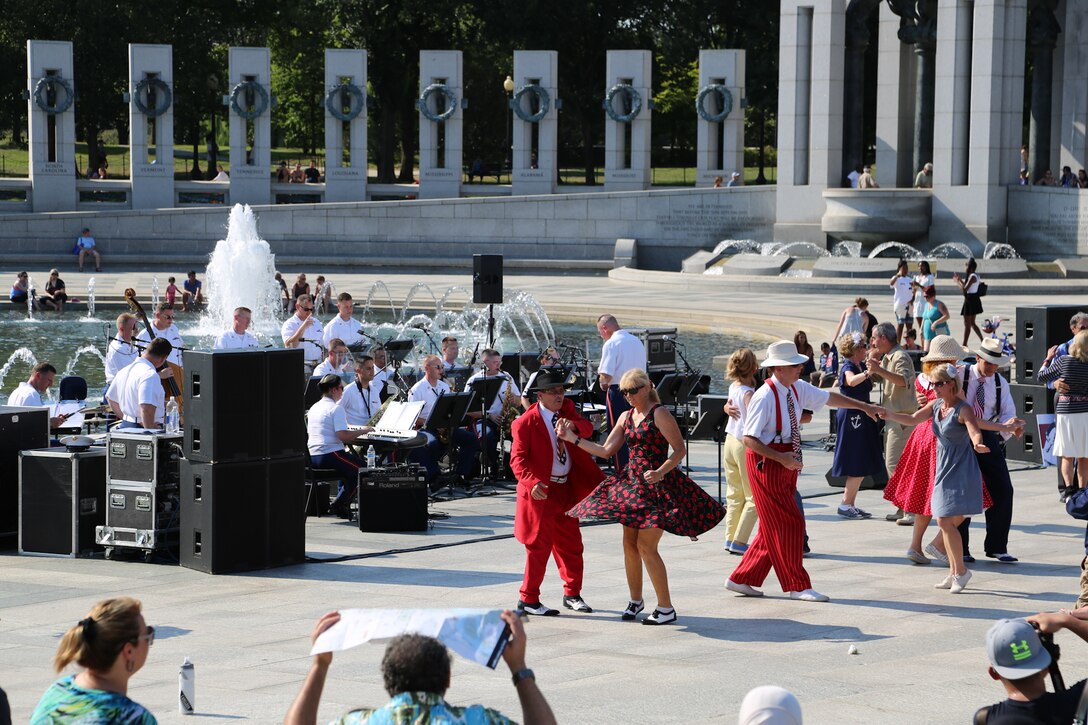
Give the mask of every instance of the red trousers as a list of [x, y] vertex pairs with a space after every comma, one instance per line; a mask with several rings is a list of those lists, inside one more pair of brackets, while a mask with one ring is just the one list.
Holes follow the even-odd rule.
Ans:
[[[519, 496], [517, 507], [524, 507], [522, 512], [527, 524], [521, 538], [526, 550], [526, 558], [523, 582], [520, 591], [520, 599], [527, 603], [540, 602], [540, 586], [545, 574], [549, 557], [554, 557], [564, 584], [564, 595], [575, 596], [581, 593], [583, 574], [583, 545], [578, 520], [566, 515], [566, 510], [570, 508], [564, 496], [554, 495], [550, 499], [540, 500]], [[552, 484], [553, 495], [557, 487], [565, 484]]]
[[[811, 581], [802, 564], [805, 525], [803, 517], [796, 504], [795, 495], [798, 472], [789, 470], [773, 460], [757, 454], [750, 448], [746, 452], [746, 463], [752, 494], [759, 520], [756, 537], [750, 544], [741, 561], [730, 577], [735, 583], [761, 587], [772, 566], [784, 591], [789, 592], [811, 588]], [[782, 451], [791, 451], [790, 444], [771, 444], [771, 448]], [[762, 471], [758, 465], [762, 461]]]

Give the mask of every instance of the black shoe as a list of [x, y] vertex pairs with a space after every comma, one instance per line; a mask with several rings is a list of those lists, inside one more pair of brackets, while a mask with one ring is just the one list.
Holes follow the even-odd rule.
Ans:
[[563, 596], [563, 606], [568, 609], [578, 612], [587, 613], [593, 613], [592, 608], [578, 595], [573, 596]]
[[662, 625], [672, 623], [677, 620], [677, 615], [675, 609], [665, 613], [656, 608], [651, 615], [642, 620], [642, 625]]
[[622, 621], [631, 621], [635, 620], [637, 615], [643, 611], [645, 606], [643, 601], [636, 602], [634, 601], [630, 601], [621, 616]]
[[517, 604], [517, 611], [539, 616], [557, 616], [561, 613], [557, 610], [549, 608], [539, 602], [533, 603], [529, 603], [519, 600]]
[[963, 556], [963, 561], [966, 563], [975, 563], [976, 559], [971, 555], [969, 553], [965, 553]]
[[1011, 555], [1007, 553], [986, 553], [986, 557], [994, 559], [1001, 563], [1014, 563], [1019, 561], [1018, 558]]
[[350, 520], [352, 517], [351, 507], [349, 502], [342, 500], [340, 501], [335, 501], [330, 507], [330, 512], [342, 519]]

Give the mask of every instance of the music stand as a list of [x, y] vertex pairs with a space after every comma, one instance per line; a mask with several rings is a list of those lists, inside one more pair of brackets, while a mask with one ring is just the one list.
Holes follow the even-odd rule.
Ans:
[[436, 430], [446, 428], [451, 430], [446, 447], [446, 455], [452, 459], [453, 438], [452, 430], [460, 426], [470, 406], [475, 394], [471, 391], [461, 393], [441, 393], [437, 399], [424, 428], [433, 432], [437, 438]]
[[730, 417], [725, 412], [723, 408], [709, 410], [702, 414], [690, 434], [690, 438], [694, 440], [712, 440], [717, 444], [718, 458], [718, 500], [720, 504], [722, 500], [723, 443], [726, 434], [725, 429]]
[[444, 371], [444, 378], [454, 392], [464, 392], [466, 380], [472, 375], [472, 368], [469, 366], [454, 366]]
[[387, 353], [388, 361], [398, 365], [402, 363], [414, 347], [414, 341], [407, 339], [396, 339], [385, 342], [385, 346]]
[[[474, 400], [477, 404], [477, 409], [481, 414], [480, 421], [485, 434], [489, 420], [487, 415], [488, 411], [493, 404], [504, 382], [509, 379], [504, 376], [500, 375], [492, 377], [479, 377], [468, 384], [475, 396]], [[490, 456], [481, 456], [482, 460], [487, 461], [487, 466], [489, 473], [494, 474], [493, 468], [495, 462], [490, 461]], [[486, 435], [480, 435], [480, 441], [486, 440]], [[490, 477], [484, 476], [485, 481]]]

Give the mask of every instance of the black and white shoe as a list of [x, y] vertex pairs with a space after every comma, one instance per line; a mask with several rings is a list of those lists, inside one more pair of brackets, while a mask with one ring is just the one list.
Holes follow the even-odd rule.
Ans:
[[559, 611], [548, 607], [539, 602], [533, 603], [529, 603], [519, 600], [517, 604], [517, 611], [539, 616], [557, 616], [561, 613]]
[[644, 610], [645, 606], [643, 601], [637, 601], [631, 600], [628, 604], [621, 616], [621, 619], [625, 621], [631, 621], [636, 619], [636, 616]]
[[672, 623], [677, 620], [677, 615], [675, 609], [671, 609], [666, 612], [656, 608], [651, 615], [642, 620], [642, 625], [660, 625]]
[[572, 596], [563, 596], [563, 606], [568, 609], [578, 612], [587, 613], [592, 613], [593, 609], [578, 595]]

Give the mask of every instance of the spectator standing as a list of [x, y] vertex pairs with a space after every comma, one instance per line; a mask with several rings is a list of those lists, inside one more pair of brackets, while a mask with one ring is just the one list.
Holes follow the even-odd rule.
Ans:
[[[871, 340], [872, 347], [881, 357], [879, 362], [871, 357], [867, 364], [867, 371], [882, 382], [882, 406], [893, 412], [912, 413], [917, 409], [915, 394], [915, 374], [912, 359], [893, 338], [894, 330], [890, 323], [881, 323], [874, 330]], [[895, 422], [886, 422], [884, 437], [884, 461], [886, 472], [890, 477], [894, 474], [910, 433], [907, 427]], [[903, 510], [898, 507], [896, 513], [887, 515], [885, 520], [896, 521], [903, 517]]]
[[[622, 377], [630, 370], [643, 369], [646, 364], [646, 355], [644, 345], [639, 339], [620, 327], [615, 316], [605, 313], [598, 318], [597, 329], [604, 342], [598, 372], [599, 387], [606, 395], [607, 412], [610, 429], [615, 427], [621, 414], [631, 408], [626, 398], [621, 392], [619, 384]], [[615, 466], [617, 472], [621, 471], [628, 461], [629, 454], [627, 444], [621, 438], [621, 445], [615, 453]]]
[[[860, 410], [850, 410], [841, 408], [836, 411], [836, 430], [837, 434], [831, 475], [846, 478], [841, 502], [837, 509], [838, 516], [849, 519], [866, 519], [871, 517], [870, 513], [856, 506], [856, 499], [861, 483], [866, 476], [876, 476], [884, 471], [884, 463], [881, 456], [880, 435], [875, 421]], [[865, 359], [868, 353], [868, 345], [862, 333], [857, 332], [842, 336], [836, 343], [842, 360], [838, 383], [842, 395], [866, 404], [870, 402], [870, 394], [873, 387], [872, 376], [866, 366]]]
[[901, 341], [904, 329], [910, 328], [913, 322], [912, 315], [912, 306], [914, 295], [914, 283], [910, 276], [908, 262], [902, 258], [898, 263], [896, 275], [891, 278], [889, 285], [893, 290], [893, 312], [896, 325], [896, 344]]
[[171, 305], [175, 305], [178, 292], [178, 288], [176, 284], [176, 278], [172, 276], [168, 278], [168, 285], [165, 291], [166, 298], [166, 302]]
[[912, 280], [912, 287], [914, 298], [914, 306], [913, 313], [915, 320], [915, 325], [920, 328], [922, 327], [924, 313], [926, 302], [924, 294], [925, 289], [935, 285], [935, 277], [932, 272], [928, 261], [923, 260], [918, 263], [918, 272], [914, 276]]
[[726, 540], [724, 548], [732, 554], [743, 555], [747, 549], [751, 533], [758, 519], [749, 481], [745, 457], [746, 448], [743, 442], [743, 430], [748, 403], [755, 391], [755, 376], [760, 367], [753, 351], [742, 347], [730, 356], [726, 377], [731, 380], [728, 392], [729, 401], [740, 412], [738, 417], [728, 417], [723, 457], [727, 484]]
[[742, 185], [743, 181], [742, 177], [739, 171], [732, 171], [730, 179], [726, 186], [729, 187], [737, 187]]
[[856, 332], [864, 334], [870, 325], [868, 309], [869, 305], [868, 300], [863, 297], [857, 297], [853, 304], [844, 309], [840, 317], [836, 334], [836, 341], [843, 336]]
[[923, 314], [922, 328], [923, 336], [923, 350], [928, 351], [933, 340], [940, 335], [950, 335], [950, 330], [947, 322], [950, 317], [947, 307], [944, 302], [938, 299], [935, 287], [931, 286], [924, 290], [923, 294], [926, 303]]
[[309, 165], [304, 174], [306, 183], [319, 183], [321, 180], [321, 174], [316, 165], [316, 160], [311, 160]]
[[871, 172], [871, 167], [865, 165], [861, 175], [858, 179], [858, 189], [874, 189], [879, 188], [879, 186]]
[[1078, 488], [1085, 488], [1088, 484], [1088, 330], [1076, 333], [1068, 354], [1054, 360], [1052, 356], [1057, 348], [1052, 348], [1038, 375], [1039, 382], [1047, 383], [1060, 378], [1065, 381], [1069, 392], [1059, 392], [1056, 399], [1057, 427], [1053, 451], [1055, 455], [1061, 457], [1061, 474], [1067, 488], [1072, 488], [1075, 466]]
[[1059, 185], [1064, 188], [1077, 188], [1079, 185], [1076, 177], [1073, 173], [1071, 167], [1067, 166], [1063, 166], [1061, 175], [1059, 181]]
[[972, 257], [965, 263], [965, 271], [966, 277], [961, 277], [957, 272], [952, 277], [960, 289], [964, 299], [961, 311], [965, 326], [963, 345], [967, 346], [972, 331], [976, 333], [980, 340], [984, 339], [980, 328], [976, 323], [976, 318], [983, 310], [979, 288], [981, 281], [977, 271], [977, 261]]

